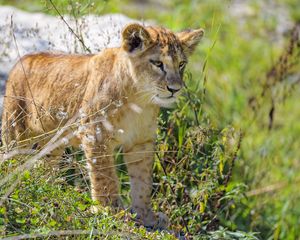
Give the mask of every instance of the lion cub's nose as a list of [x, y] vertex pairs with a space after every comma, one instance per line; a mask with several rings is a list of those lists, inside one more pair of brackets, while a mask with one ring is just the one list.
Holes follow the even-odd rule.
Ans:
[[179, 87], [171, 86], [167, 86], [167, 90], [172, 93], [172, 95], [179, 91], [181, 88], [182, 87], [177, 86]]

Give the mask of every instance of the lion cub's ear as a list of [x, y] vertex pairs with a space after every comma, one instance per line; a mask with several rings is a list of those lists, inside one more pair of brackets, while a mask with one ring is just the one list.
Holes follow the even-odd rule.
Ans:
[[180, 41], [182, 45], [184, 52], [188, 55], [192, 54], [198, 44], [202, 38], [204, 34], [204, 30], [202, 29], [198, 29], [194, 30], [187, 30], [180, 32], [176, 34]]
[[146, 29], [142, 26], [138, 24], [135, 23], [127, 25], [123, 30], [122, 35], [122, 46], [124, 50], [130, 53], [137, 53], [138, 51], [142, 51], [146, 49], [151, 43], [152, 41], [150, 35]]

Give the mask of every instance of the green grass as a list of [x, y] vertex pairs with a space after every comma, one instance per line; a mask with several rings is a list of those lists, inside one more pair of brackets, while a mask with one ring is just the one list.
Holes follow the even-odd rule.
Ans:
[[[229, 13], [230, 1], [194, 1], [190, 0], [172, 1], [166, 5], [166, 10], [161, 12], [151, 9], [141, 11], [127, 6], [133, 2], [113, 0], [109, 1], [97, 1], [93, 7], [86, 1], [76, 9], [75, 16], [90, 13], [102, 14], [110, 12], [121, 12], [133, 18], [155, 19], [159, 24], [175, 30], [188, 28], [203, 27], [206, 32], [204, 39], [191, 60], [186, 77], [189, 93], [185, 93], [174, 111], [163, 110], [161, 114], [157, 145], [158, 150], [171, 151], [167, 154], [159, 153], [154, 166], [156, 188], [153, 194], [154, 209], [166, 212], [171, 219], [173, 232], [190, 235], [200, 239], [290, 239], [300, 239], [300, 195], [299, 191], [300, 151], [300, 135], [299, 84], [292, 89], [288, 77], [292, 71], [299, 74], [299, 62], [280, 83], [273, 83], [263, 98], [261, 95], [268, 71], [274, 65], [288, 43], [288, 34], [284, 39], [284, 44], [274, 41], [276, 22], [273, 18], [265, 18], [258, 1], [252, 1], [252, 14], [241, 21], [236, 21]], [[11, 196], [12, 200], [0, 208], [0, 234], [19, 234], [68, 229], [98, 229], [104, 233], [119, 233], [107, 236], [109, 238], [126, 237], [129, 232], [132, 238], [173, 239], [166, 233], [147, 233], [144, 228], [136, 228], [129, 213], [113, 214], [110, 209], [104, 209], [102, 214], [95, 216], [89, 213], [88, 208], [93, 205], [88, 193], [77, 191], [72, 186], [56, 181], [54, 177], [45, 178], [43, 169], [39, 168], [26, 176]], [[42, 1], [0, 1], [3, 5], [9, 3], [30, 11], [41, 11], [51, 14], [55, 14], [50, 5]], [[275, 3], [283, 4], [294, 21], [299, 21], [300, 6], [296, 0], [279, 0]], [[124, 184], [122, 192], [124, 200], [128, 204], [128, 179], [124, 169], [120, 169], [120, 176]], [[240, 150], [231, 175], [230, 170], [237, 146], [240, 130], [243, 134]], [[69, 13], [68, 1], [53, 1], [63, 13]], [[275, 105], [273, 128], [268, 129], [272, 97]], [[10, 171], [14, 166], [7, 166], [0, 171]], [[251, 103], [251, 98], [256, 100], [256, 109]], [[225, 184], [226, 175], [230, 178], [229, 184]], [[288, 95], [283, 101], [283, 95], [286, 91]], [[44, 204], [44, 198], [49, 202]]]

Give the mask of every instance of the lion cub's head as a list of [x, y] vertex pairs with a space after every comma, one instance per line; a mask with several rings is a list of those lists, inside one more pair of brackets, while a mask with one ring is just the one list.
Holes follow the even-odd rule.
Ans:
[[189, 30], [177, 33], [174, 33], [164, 28], [158, 27], [145, 27], [138, 24], [130, 24], [123, 29], [122, 36], [122, 48], [126, 52], [133, 67], [132, 70], [134, 76], [143, 87], [142, 92], [149, 95], [152, 102], [163, 107], [171, 107], [184, 86], [183, 77], [184, 70], [190, 55], [194, 50], [202, 37], [204, 32], [202, 29], [193, 30]]

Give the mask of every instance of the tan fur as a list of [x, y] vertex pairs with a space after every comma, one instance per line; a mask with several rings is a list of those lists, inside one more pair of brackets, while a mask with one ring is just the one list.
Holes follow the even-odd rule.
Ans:
[[[150, 226], [165, 227], [167, 221], [162, 214], [158, 217], [152, 212], [150, 200], [152, 185], [152, 169], [157, 116], [159, 111], [159, 106], [168, 107], [172, 105], [183, 86], [182, 78], [184, 66], [189, 55], [195, 48], [203, 34], [201, 29], [181, 32], [176, 35], [170, 31], [159, 27], [146, 27], [136, 24], [130, 24], [122, 32], [122, 47], [118, 48], [107, 49], [97, 55], [76, 55], [41, 53], [26, 55], [14, 67], [11, 72], [7, 83], [2, 120], [2, 138], [6, 147], [19, 144], [23, 141], [32, 146], [36, 137], [40, 135], [44, 138], [45, 134], [63, 126], [72, 118], [76, 118], [80, 123], [79, 129], [74, 123], [67, 131], [76, 133], [69, 141], [72, 146], [77, 147], [82, 144], [90, 170], [91, 190], [93, 199], [103, 204], [119, 205], [118, 190], [118, 181], [114, 167], [113, 152], [116, 147], [122, 145], [125, 159], [131, 180], [131, 193], [133, 210], [137, 213], [144, 225]], [[61, 147], [54, 151], [56, 156], [60, 156], [65, 148]], [[49, 138], [44, 141], [41, 137], [38, 141], [39, 146], [43, 147]]]

